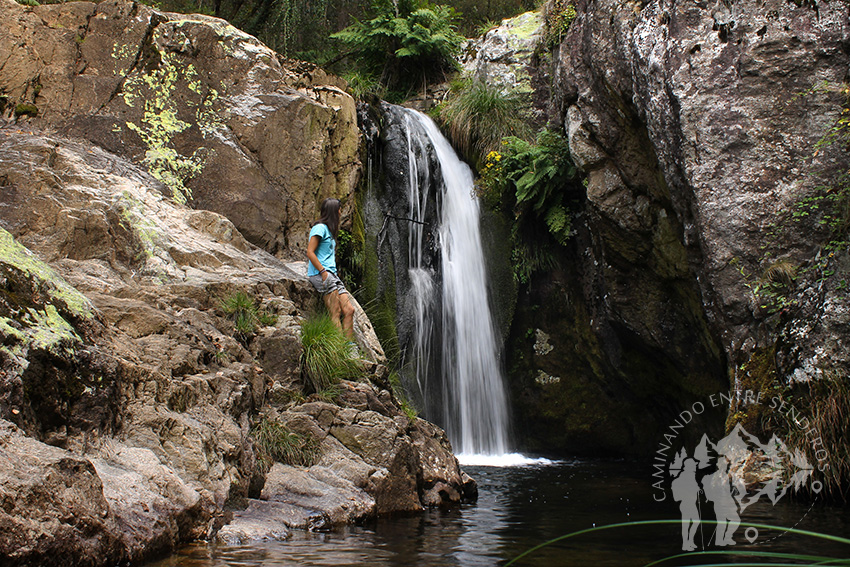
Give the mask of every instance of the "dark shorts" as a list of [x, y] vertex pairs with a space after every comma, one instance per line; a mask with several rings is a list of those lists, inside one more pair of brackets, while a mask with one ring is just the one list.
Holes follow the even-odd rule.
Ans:
[[342, 281], [333, 273], [328, 271], [327, 276], [323, 282], [322, 278], [322, 274], [313, 275], [308, 278], [314, 287], [320, 294], [325, 295], [334, 291], [337, 291], [340, 295], [348, 293]]

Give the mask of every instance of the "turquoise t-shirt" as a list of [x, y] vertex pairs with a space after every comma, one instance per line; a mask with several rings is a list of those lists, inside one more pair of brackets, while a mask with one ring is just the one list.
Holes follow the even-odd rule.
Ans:
[[[310, 232], [309, 240], [314, 236], [318, 236], [320, 241], [316, 251], [317, 258], [323, 267], [330, 272], [336, 274], [335, 252], [336, 242], [326, 224], [320, 223], [313, 226]], [[308, 276], [317, 275], [319, 272], [308, 259]]]

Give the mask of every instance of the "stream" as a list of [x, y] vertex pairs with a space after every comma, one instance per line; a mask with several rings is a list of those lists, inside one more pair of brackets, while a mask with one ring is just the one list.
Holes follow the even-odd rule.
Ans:
[[[193, 544], [150, 567], [391, 566], [500, 566], [540, 543], [579, 530], [617, 523], [680, 518], [676, 503], [657, 503], [652, 500], [649, 466], [624, 460], [569, 460], [545, 464], [511, 467], [463, 467], [479, 482], [479, 502], [445, 510], [428, 510], [419, 514], [382, 519], [359, 526], [350, 526], [319, 533], [295, 531], [286, 542], [261, 542], [235, 547], [201, 543]], [[638, 566], [681, 553], [681, 527], [677, 524], [633, 526], [580, 535], [546, 547], [523, 558], [517, 566]], [[841, 536], [850, 536], [850, 512], [840, 506], [794, 501], [788, 495], [772, 506], [769, 500], [752, 505], [742, 519], [748, 522], [787, 526]], [[807, 553], [835, 557], [850, 557], [850, 546], [809, 537], [764, 530], [749, 544], [742, 525], [735, 533], [735, 551]], [[724, 558], [691, 555], [685, 560], [666, 561], [663, 565], [733, 564], [746, 562], [746, 557]], [[695, 541], [709, 541], [714, 527], [703, 524]], [[709, 546], [711, 550], [732, 549]]]

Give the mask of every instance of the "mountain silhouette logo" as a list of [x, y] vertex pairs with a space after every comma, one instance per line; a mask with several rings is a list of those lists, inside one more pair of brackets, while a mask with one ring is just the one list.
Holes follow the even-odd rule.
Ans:
[[[774, 434], [766, 443], [751, 434], [739, 423], [724, 437], [715, 443], [705, 434], [690, 453], [683, 447], [674, 454], [667, 468], [670, 490], [682, 513], [682, 548], [686, 551], [696, 550], [698, 546], [695, 540], [702, 519], [713, 513], [716, 524], [712, 538], [704, 538], [702, 548], [712, 543], [717, 546], [730, 546], [736, 544], [734, 536], [740, 524], [741, 513], [762, 498], [774, 505], [791, 490], [798, 491], [807, 486], [814, 493], [820, 492], [823, 483], [813, 479], [814, 468], [800, 449], [792, 450]], [[751, 544], [758, 538], [758, 531], [750, 526], [745, 532], [745, 537]]]

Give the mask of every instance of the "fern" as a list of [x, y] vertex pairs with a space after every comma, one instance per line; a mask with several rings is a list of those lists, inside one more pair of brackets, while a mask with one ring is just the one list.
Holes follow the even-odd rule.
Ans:
[[374, 2], [376, 16], [369, 20], [359, 21], [331, 36], [353, 50], [361, 68], [381, 78], [380, 82], [387, 89], [410, 87], [421, 81], [425, 81], [446, 71], [457, 68], [456, 56], [464, 39], [456, 30], [457, 13], [450, 7], [441, 5], [427, 6], [416, 9], [412, 6], [397, 6], [383, 2]]
[[534, 272], [550, 268], [555, 263], [552, 242], [563, 247], [568, 242], [572, 229], [569, 199], [570, 191], [577, 186], [578, 173], [570, 157], [568, 144], [564, 136], [557, 132], [546, 130], [539, 133], [535, 144], [512, 136], [503, 140], [504, 152], [490, 152], [481, 170], [482, 192], [485, 201], [514, 211], [515, 220], [512, 233], [514, 275], [519, 282], [527, 282]]

